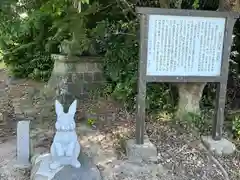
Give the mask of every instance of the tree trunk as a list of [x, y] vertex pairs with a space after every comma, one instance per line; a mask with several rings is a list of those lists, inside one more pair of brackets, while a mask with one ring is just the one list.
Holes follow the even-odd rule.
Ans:
[[[200, 102], [203, 90], [206, 84], [207, 83], [184, 83], [178, 85], [179, 95], [178, 110], [176, 114], [177, 117], [181, 119], [185, 114], [190, 112], [192, 113], [199, 114], [200, 112], [199, 102]], [[240, 1], [238, 0], [219, 0], [219, 6], [218, 10], [221, 11], [240, 11]]]
[[200, 114], [200, 110], [199, 103], [201, 99], [203, 90], [206, 84], [207, 83], [180, 83], [182, 84], [178, 84], [179, 95], [178, 108], [176, 115], [177, 118], [182, 119], [185, 115], [186, 114], [190, 112], [196, 114]]

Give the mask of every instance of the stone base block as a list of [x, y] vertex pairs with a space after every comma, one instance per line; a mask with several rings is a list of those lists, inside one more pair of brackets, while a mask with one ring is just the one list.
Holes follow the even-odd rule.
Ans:
[[79, 159], [81, 166], [80, 168], [75, 168], [71, 166], [67, 166], [61, 167], [55, 170], [50, 170], [49, 166], [51, 162], [51, 158], [50, 154], [45, 154], [37, 156], [32, 159], [32, 167], [30, 180], [102, 180], [101, 175], [97, 167], [91, 163], [91, 160], [85, 154], [81, 153]]
[[22, 169], [27, 169], [31, 168], [31, 164], [29, 163], [24, 163], [16, 161], [14, 165], [15, 168]]
[[144, 144], [138, 145], [137, 143], [136, 145], [136, 140], [131, 139], [127, 141], [126, 146], [126, 152], [129, 160], [135, 162], [144, 161], [148, 162], [149, 161], [156, 161], [157, 159], [157, 149], [154, 144], [151, 143], [147, 136], [145, 136], [144, 139]]
[[217, 155], [229, 155], [234, 153], [236, 149], [236, 146], [231, 142], [226, 139], [224, 139], [224, 138], [218, 141], [213, 140], [212, 137], [208, 136], [203, 136], [205, 137], [202, 137], [203, 142], [209, 149], [209, 150], [213, 152]]

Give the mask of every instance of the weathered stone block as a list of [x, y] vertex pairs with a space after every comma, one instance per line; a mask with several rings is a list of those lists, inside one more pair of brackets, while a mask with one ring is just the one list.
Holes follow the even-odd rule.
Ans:
[[126, 152], [128, 157], [130, 161], [136, 162], [147, 161], [152, 161], [153, 159], [157, 159], [157, 149], [153, 143], [151, 143], [151, 142], [147, 136], [145, 136], [144, 139], [144, 144], [138, 145], [137, 143], [136, 145], [136, 140], [131, 139], [127, 141], [126, 146]]
[[79, 81], [80, 79], [82, 83], [84, 80], [84, 73], [77, 73], [77, 78]]
[[[72, 83], [74, 83], [78, 84], [84, 81], [83, 74], [84, 73], [80, 73], [78, 72], [73, 74], [72, 75]], [[80, 82], [79, 83], [79, 81], [80, 81]]]
[[76, 71], [79, 72], [87, 72], [88, 70], [85, 62], [80, 62], [82, 63], [76, 63]]
[[99, 70], [97, 71], [94, 72], [102, 72], [102, 64], [100, 63], [95, 63], [95, 68]]
[[75, 76], [75, 73], [69, 73], [65, 76], [67, 76], [67, 83], [73, 83], [74, 78], [72, 77]]
[[212, 137], [207, 136], [203, 136], [202, 138], [203, 142], [209, 149], [211, 151], [217, 155], [221, 156], [222, 155], [229, 155], [234, 153], [236, 149], [236, 146], [231, 142], [225, 139], [222, 139], [218, 141], [213, 140]]
[[83, 86], [83, 92], [84, 94], [88, 94], [90, 89], [90, 85], [89, 87], [90, 83], [88, 84], [89, 83], [84, 83]]
[[[102, 81], [102, 72], [101, 74], [102, 69], [99, 68], [99, 64], [101, 63], [101, 61], [99, 62], [99, 57], [95, 58], [91, 57], [69, 57], [62, 55], [53, 55], [52, 57], [55, 62], [53, 71], [50, 79], [48, 83], [48, 89], [51, 89], [55, 90], [57, 86], [58, 87], [60, 82], [61, 82], [62, 77], [68, 77], [67, 83], [68, 85], [69, 93], [77, 98], [82, 98], [86, 99], [88, 97], [89, 91], [96, 87], [96, 84], [88, 86], [89, 85], [84, 85], [84, 83], [89, 83], [89, 84], [96, 81]], [[98, 74], [95, 74], [96, 77], [94, 77], [94, 72]], [[55, 96], [52, 100], [56, 99], [56, 97]]]
[[93, 81], [93, 73], [84, 73], [84, 81], [88, 83], [89, 83]]
[[80, 94], [84, 92], [83, 87], [82, 85], [73, 83], [69, 83], [68, 86], [69, 93], [73, 95], [74, 96], [78, 96], [78, 94]]
[[94, 72], [96, 68], [94, 63], [87, 63], [87, 68], [88, 72]]
[[97, 82], [96, 84], [95, 82], [93, 83], [88, 84], [88, 89], [89, 91], [93, 91], [100, 87], [101, 85], [101, 84]]
[[93, 81], [96, 82], [103, 82], [104, 80], [103, 74], [100, 72], [95, 72], [94, 75]]

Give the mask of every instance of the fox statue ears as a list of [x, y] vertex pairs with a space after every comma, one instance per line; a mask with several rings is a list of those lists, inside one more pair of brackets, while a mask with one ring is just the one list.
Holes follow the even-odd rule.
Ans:
[[[57, 115], [59, 115], [63, 113], [64, 113], [62, 104], [57, 100], [55, 100], [55, 110]], [[74, 100], [72, 104], [71, 104], [69, 108], [68, 113], [65, 114], [68, 114], [74, 115], [76, 113], [77, 105], [77, 100]]]

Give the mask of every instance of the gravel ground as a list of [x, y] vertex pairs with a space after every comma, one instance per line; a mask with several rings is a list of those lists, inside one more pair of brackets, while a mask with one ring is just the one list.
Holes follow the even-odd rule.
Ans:
[[[238, 152], [232, 156], [228, 156], [216, 157], [210, 154], [202, 144], [200, 138], [200, 136], [196, 135], [198, 133], [193, 132], [192, 128], [184, 128], [171, 122], [162, 122], [160, 123], [147, 123], [147, 131], [150, 138], [154, 143], [157, 147], [159, 154], [161, 163], [165, 165], [168, 169], [172, 169], [176, 174], [185, 174], [189, 179], [204, 180], [225, 180], [229, 177], [230, 180], [238, 180], [240, 176], [240, 157]], [[219, 164], [223, 166], [228, 175], [226, 178], [226, 174], [219, 168]], [[215, 160], [217, 160], [217, 164]]]

